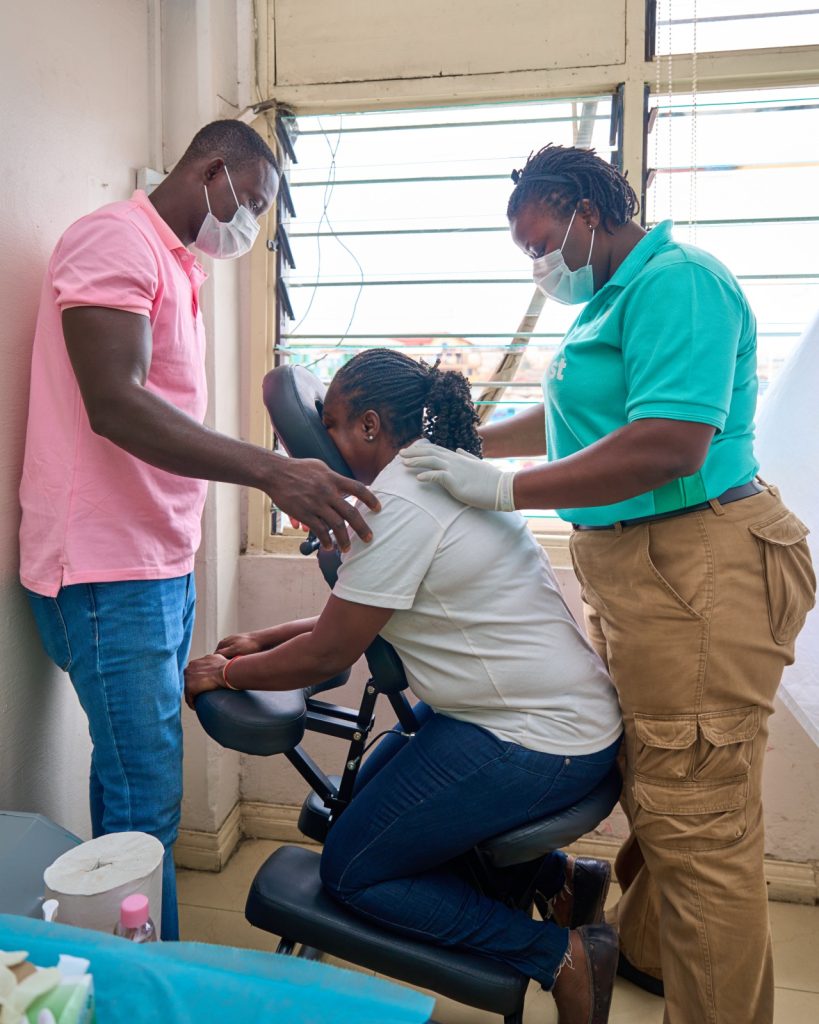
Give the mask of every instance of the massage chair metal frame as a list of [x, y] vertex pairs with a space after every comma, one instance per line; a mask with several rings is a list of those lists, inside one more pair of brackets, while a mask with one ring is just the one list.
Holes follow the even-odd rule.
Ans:
[[[375, 722], [374, 713], [379, 695], [386, 697], [404, 734], [414, 734], [418, 723], [404, 693], [408, 681], [394, 648], [378, 636], [365, 653], [370, 675], [357, 711], [316, 699], [316, 695], [346, 683], [350, 670], [313, 687], [285, 692], [219, 690], [200, 695], [195, 709], [206, 732], [224, 747], [261, 756], [283, 753], [312, 789], [301, 810], [298, 829], [308, 838], [321, 843], [352, 797], [360, 764]], [[329, 896], [320, 884], [318, 852], [285, 845], [273, 853], [259, 870], [249, 893], [245, 913], [249, 923], [282, 937], [276, 952], [290, 955], [300, 943], [300, 956], [315, 957], [321, 952], [503, 1016], [506, 1024], [522, 1024], [523, 1003], [529, 979], [511, 967], [479, 955], [420, 942], [368, 923]], [[458, 863], [481, 891], [530, 913], [533, 903], [544, 916], [548, 908], [536, 888], [539, 868], [548, 852], [568, 845], [591, 830], [610, 813], [620, 794], [620, 777], [615, 769], [577, 805], [483, 842]], [[340, 474], [352, 476], [320, 420], [325, 387], [301, 366], [281, 366], [270, 372], [264, 380], [264, 399], [280, 442], [292, 457], [319, 458]], [[345, 739], [349, 744], [342, 775], [328, 777], [299, 745], [306, 730]], [[319, 567], [332, 589], [340, 562], [338, 552], [318, 550]], [[312, 534], [300, 547], [307, 556], [319, 547]]]

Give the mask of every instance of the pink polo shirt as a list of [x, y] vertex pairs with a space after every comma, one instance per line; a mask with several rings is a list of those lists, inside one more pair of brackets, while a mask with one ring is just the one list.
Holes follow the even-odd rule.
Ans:
[[55, 596], [61, 586], [89, 582], [171, 578], [191, 572], [200, 537], [200, 519], [208, 485], [205, 481], [177, 476], [147, 464], [92, 431], [67, 352], [61, 325], [62, 310], [78, 306], [101, 306], [133, 312], [149, 318], [154, 342], [146, 387], [201, 423], [208, 404], [204, 364], [205, 335], [197, 294], [206, 276], [201, 266], [154, 209], [144, 192], [136, 191], [130, 200], [110, 204], [77, 221], [65, 232], [54, 250], [43, 285], [32, 355], [30, 404], [21, 490], [21, 580], [26, 587], [45, 596]]

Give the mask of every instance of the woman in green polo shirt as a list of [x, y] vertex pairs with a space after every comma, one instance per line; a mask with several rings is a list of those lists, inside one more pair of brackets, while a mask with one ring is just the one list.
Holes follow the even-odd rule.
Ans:
[[626, 728], [623, 803], [633, 830], [615, 865], [624, 894], [617, 909], [624, 973], [664, 988], [668, 1024], [770, 1023], [773, 1016], [773, 981], [765, 880], [761, 773], [774, 695], [816, 591], [804, 526], [782, 503], [776, 489], [757, 481], [752, 421], [757, 396], [755, 319], [731, 271], [707, 253], [674, 241], [669, 221], [647, 233], [632, 220], [639, 204], [623, 175], [589, 150], [546, 146], [517, 173], [507, 212], [514, 241], [533, 261], [533, 279], [547, 295], [561, 302], [585, 304], [544, 376], [544, 404], [481, 431], [487, 458], [547, 455], [549, 460], [516, 473], [421, 442], [402, 452], [409, 466], [469, 505], [490, 509], [554, 508], [574, 526], [570, 546], [584, 601], [588, 632], [617, 686]]

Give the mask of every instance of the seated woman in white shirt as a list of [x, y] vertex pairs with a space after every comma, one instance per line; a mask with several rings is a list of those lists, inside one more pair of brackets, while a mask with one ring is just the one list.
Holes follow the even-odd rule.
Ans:
[[573, 904], [593, 905], [591, 917], [599, 921], [609, 874], [593, 862], [581, 870], [562, 854], [554, 854], [542, 875], [541, 892], [556, 899], [553, 919], [544, 923], [481, 894], [448, 865], [482, 840], [575, 804], [607, 774], [616, 756], [622, 725], [613, 684], [566, 607], [547, 558], [519, 513], [477, 511], [458, 502], [442, 489], [425, 487], [397, 456], [398, 450], [422, 436], [438, 444], [481, 454], [467, 379], [457, 372], [443, 372], [389, 349], [362, 352], [339, 370], [328, 389], [323, 415], [326, 428], [352, 471], [381, 500], [380, 512], [363, 511], [374, 532], [370, 544], [355, 539], [340, 568], [337, 582], [321, 616], [223, 640], [215, 654], [193, 661], [186, 671], [186, 697], [191, 707], [198, 693], [224, 686], [223, 668], [234, 689], [285, 690], [316, 684], [355, 663], [378, 633], [393, 645], [401, 659], [423, 724], [411, 741], [388, 738], [364, 766], [358, 792], [330, 832], [322, 858], [322, 880], [332, 894], [356, 912], [399, 932], [497, 958], [538, 980], [555, 995], [562, 1024], [606, 1021], [617, 954], [615, 931], [598, 922], [571, 929]]

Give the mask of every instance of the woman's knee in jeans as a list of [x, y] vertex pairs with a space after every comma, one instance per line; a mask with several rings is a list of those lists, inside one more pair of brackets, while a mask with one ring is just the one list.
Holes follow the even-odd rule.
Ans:
[[325, 844], [320, 863], [320, 877], [323, 886], [335, 899], [345, 902], [345, 895], [348, 891], [342, 884], [345, 864], [331, 847]]
[[361, 861], [358, 847], [344, 841], [337, 825], [336, 829], [331, 831], [324, 845], [320, 863], [320, 875], [323, 886], [337, 899], [343, 902], [349, 902], [356, 893], [368, 886], [361, 869], [365, 866]]

